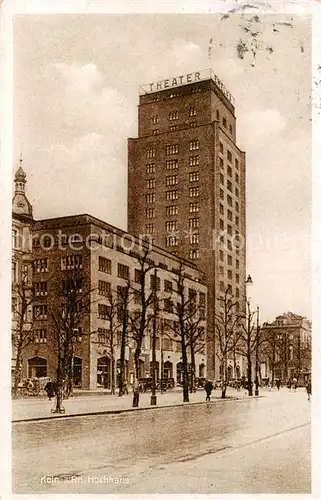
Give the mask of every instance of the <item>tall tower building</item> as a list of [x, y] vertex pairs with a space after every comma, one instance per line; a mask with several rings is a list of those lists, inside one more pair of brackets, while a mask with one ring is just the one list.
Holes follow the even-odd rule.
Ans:
[[219, 300], [228, 286], [237, 302], [239, 311], [244, 308], [246, 261], [245, 235], [246, 231], [245, 210], [245, 155], [236, 144], [236, 118], [233, 98], [212, 70], [206, 70], [143, 85], [140, 92], [138, 111], [138, 138], [128, 139], [128, 228], [130, 233], [151, 235], [155, 243], [184, 258], [193, 261], [206, 276], [208, 288], [208, 308], [207, 377], [220, 378], [220, 367], [215, 355], [215, 316], [221, 306]]

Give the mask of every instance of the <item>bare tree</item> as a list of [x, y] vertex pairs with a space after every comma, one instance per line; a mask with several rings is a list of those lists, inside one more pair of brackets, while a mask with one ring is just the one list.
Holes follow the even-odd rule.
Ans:
[[24, 267], [22, 274], [22, 280], [18, 283], [13, 283], [12, 312], [16, 320], [16, 328], [12, 337], [12, 344], [16, 351], [16, 361], [14, 373], [13, 398], [17, 397], [18, 393], [18, 387], [21, 375], [21, 368], [23, 351], [28, 345], [34, 341], [34, 337], [33, 324], [39, 315], [36, 308], [33, 311], [33, 315], [29, 313], [35, 298], [34, 291], [31, 278], [28, 275], [28, 268]]
[[218, 298], [220, 312], [215, 315], [215, 333], [216, 343], [218, 347], [216, 354], [221, 363], [222, 369], [222, 398], [226, 398], [227, 380], [227, 363], [228, 355], [231, 351], [234, 353], [237, 348], [242, 335], [242, 331], [240, 325], [239, 316], [236, 311], [237, 302], [231, 294], [230, 287], [226, 287], [223, 296]]
[[131, 284], [129, 280], [128, 280], [125, 286], [119, 286], [117, 290], [117, 311], [121, 329], [120, 354], [120, 362], [119, 385], [119, 389], [118, 396], [122, 396], [124, 392], [125, 372], [125, 349], [128, 344], [129, 340], [128, 329], [129, 318], [129, 314], [128, 310], [131, 297]]
[[277, 356], [279, 344], [278, 333], [275, 331], [268, 330], [264, 330], [264, 324], [261, 332], [263, 331], [263, 343], [261, 351], [262, 355], [266, 355], [268, 359], [271, 372], [271, 382], [272, 386], [274, 385], [275, 375], [275, 370], [277, 362]]
[[195, 381], [196, 377], [196, 368], [195, 357], [196, 353], [204, 349], [206, 341], [205, 339], [204, 318], [202, 314], [201, 315], [202, 308], [198, 307], [196, 299], [196, 294], [192, 294], [189, 298], [189, 314], [187, 318], [186, 325], [186, 339], [187, 337], [186, 347], [189, 348], [190, 354], [191, 364], [190, 391], [195, 393], [196, 389]]
[[155, 268], [155, 264], [150, 257], [151, 250], [146, 242], [140, 253], [136, 257], [139, 267], [137, 271], [138, 275], [137, 280], [139, 287], [139, 298], [140, 306], [138, 310], [129, 313], [129, 317], [131, 333], [131, 337], [135, 344], [134, 359], [135, 367], [133, 393], [133, 407], [139, 407], [139, 386], [138, 382], [140, 374], [139, 364], [142, 347], [143, 338], [151, 317], [148, 313], [148, 308], [152, 305], [154, 298], [154, 292], [152, 289], [149, 293], [146, 287], [147, 278]]
[[94, 290], [84, 288], [84, 279], [76, 268], [68, 277], [60, 281], [53, 282], [53, 291], [49, 301], [49, 307], [53, 325], [53, 348], [57, 355], [56, 386], [56, 403], [55, 412], [64, 412], [62, 403], [64, 388], [69, 396], [72, 392], [73, 368], [74, 344], [81, 338], [92, 335], [94, 332], [84, 332], [83, 327], [87, 318], [87, 324], [89, 325], [89, 316], [92, 304], [91, 295]]

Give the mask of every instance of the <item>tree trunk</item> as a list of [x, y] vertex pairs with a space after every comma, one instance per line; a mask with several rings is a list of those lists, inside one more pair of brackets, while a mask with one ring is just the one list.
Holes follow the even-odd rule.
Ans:
[[120, 360], [119, 386], [119, 389], [118, 396], [122, 396], [124, 391], [125, 368], [125, 350], [126, 344], [127, 322], [127, 312], [124, 312], [123, 316], [122, 325], [121, 345]]
[[191, 355], [191, 392], [196, 392], [195, 375], [196, 370], [195, 361], [195, 357], [194, 346], [192, 340], [191, 341], [190, 347]]
[[18, 385], [20, 381], [20, 367], [22, 359], [22, 344], [20, 341], [18, 344], [17, 350], [16, 363], [14, 373], [14, 382], [13, 393], [13, 397], [16, 398], [18, 397]]
[[182, 333], [181, 337], [182, 343], [182, 353], [183, 373], [183, 402], [189, 402], [188, 378], [188, 366], [187, 353], [185, 341], [185, 335], [183, 330]]
[[249, 396], [251, 396], [253, 395], [252, 384], [252, 363], [251, 356], [249, 353], [247, 357], [248, 363], [248, 392]]
[[221, 397], [223, 400], [226, 396], [227, 384], [227, 354], [225, 353], [223, 357], [222, 378], [222, 393]]
[[139, 363], [140, 349], [136, 348], [135, 355], [134, 353], [135, 369], [135, 378], [133, 386], [133, 400], [132, 407], [139, 407]]
[[64, 409], [62, 405], [63, 397], [63, 369], [61, 355], [59, 351], [58, 354], [57, 372], [56, 387], [56, 405], [54, 411], [56, 413], [63, 413]]
[[111, 356], [112, 356], [111, 359], [111, 394], [114, 395], [115, 395], [115, 362], [114, 353], [112, 353]]

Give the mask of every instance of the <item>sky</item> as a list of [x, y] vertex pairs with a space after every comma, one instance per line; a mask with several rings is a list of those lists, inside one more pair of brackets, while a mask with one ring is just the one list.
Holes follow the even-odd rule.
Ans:
[[311, 101], [311, 30], [309, 18], [304, 16], [260, 14], [257, 19], [250, 15], [232, 14], [224, 18], [218, 14], [189, 15], [179, 14], [67, 15], [17, 15], [14, 20], [14, 160], [16, 169], [22, 154], [24, 168], [28, 176], [27, 193], [37, 219], [83, 213], [88, 213], [125, 230], [127, 225], [127, 137], [137, 137], [137, 112], [139, 85], [158, 80], [211, 67], [234, 97], [237, 121], [237, 145], [247, 153], [247, 270], [254, 280], [250, 298], [254, 306], [259, 305], [261, 321], [272, 321], [276, 316], [289, 311], [311, 318]]

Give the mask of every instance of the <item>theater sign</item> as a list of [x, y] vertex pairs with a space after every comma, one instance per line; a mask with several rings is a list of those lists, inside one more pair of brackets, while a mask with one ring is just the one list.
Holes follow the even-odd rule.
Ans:
[[218, 87], [229, 101], [234, 105], [234, 99], [233, 97], [220, 80], [211, 69], [204, 70], [195, 72], [179, 75], [166, 79], [148, 83], [140, 86], [140, 95], [152, 93], [168, 89], [174, 89], [180, 86], [201, 81], [207, 80], [211, 78]]

